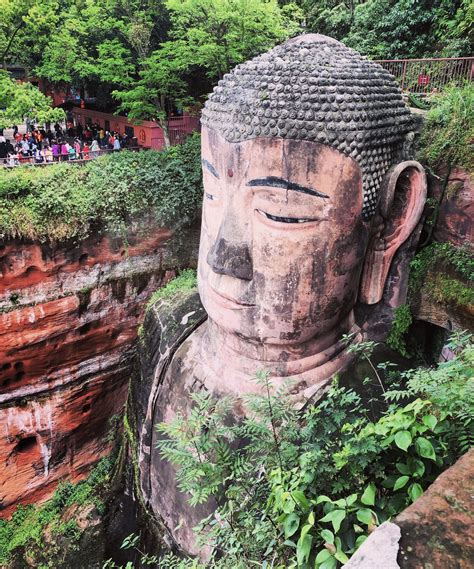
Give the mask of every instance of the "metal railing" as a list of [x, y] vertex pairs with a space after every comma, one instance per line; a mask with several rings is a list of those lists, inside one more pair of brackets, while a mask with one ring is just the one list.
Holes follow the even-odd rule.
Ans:
[[453, 84], [457, 86], [460, 86], [467, 81], [471, 81], [474, 74], [474, 57], [464, 57], [460, 58], [405, 59], [395, 60], [374, 60], [390, 72], [398, 81], [402, 91], [412, 93], [425, 94], [440, 91], [447, 85]]
[[188, 116], [182, 117], [170, 117], [168, 120], [168, 128], [170, 141], [171, 145], [181, 144], [195, 131], [199, 131], [200, 125], [200, 121], [198, 117]]
[[139, 146], [128, 146], [130, 147], [125, 147], [120, 150], [116, 150], [107, 148], [102, 148], [92, 151], [90, 150], [86, 152], [81, 151], [79, 157], [72, 157], [68, 155], [51, 156], [51, 159], [41, 162], [37, 162], [34, 156], [22, 156], [21, 154], [17, 155], [19, 157], [12, 160], [10, 158], [0, 159], [0, 166], [7, 168], [14, 168], [20, 166], [39, 167], [43, 167], [60, 163], [67, 163], [79, 165], [82, 165], [102, 155], [119, 152], [123, 150], [136, 151], [148, 150]]

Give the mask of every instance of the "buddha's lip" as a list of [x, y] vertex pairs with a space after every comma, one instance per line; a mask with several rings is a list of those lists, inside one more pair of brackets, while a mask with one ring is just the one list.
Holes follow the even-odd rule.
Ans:
[[234, 299], [216, 290], [210, 285], [210, 289], [218, 302], [225, 307], [228, 308], [240, 309], [249, 307], [253, 307], [256, 305], [254, 304], [241, 302]]

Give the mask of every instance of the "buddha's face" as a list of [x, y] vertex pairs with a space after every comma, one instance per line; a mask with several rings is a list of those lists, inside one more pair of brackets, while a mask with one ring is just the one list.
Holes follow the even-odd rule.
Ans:
[[237, 143], [229, 143], [214, 131], [204, 128], [202, 138], [202, 153], [204, 184], [203, 219], [199, 258], [199, 289], [202, 301], [209, 317], [221, 327], [244, 338], [258, 342], [280, 344], [297, 344], [333, 331], [350, 313], [356, 301], [360, 277], [368, 241], [369, 230], [361, 215], [363, 198], [360, 167], [354, 160], [327, 146], [315, 142], [266, 138], [259, 138]]

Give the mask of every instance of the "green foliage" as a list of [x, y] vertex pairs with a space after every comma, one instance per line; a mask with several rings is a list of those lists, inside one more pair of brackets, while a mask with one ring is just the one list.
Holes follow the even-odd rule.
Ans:
[[43, 124], [48, 121], [52, 122], [63, 119], [65, 115], [63, 109], [52, 108], [52, 101], [46, 96], [36, 87], [30, 83], [26, 82], [18, 82], [14, 80], [4, 71], [0, 69], [0, 129], [11, 127], [14, 124], [22, 124], [27, 117], [38, 123]]
[[185, 269], [175, 278], [170, 281], [163, 287], [154, 292], [147, 304], [147, 310], [160, 299], [174, 299], [176, 296], [196, 289], [197, 285], [197, 278], [196, 271], [192, 269]]
[[26, 557], [31, 551], [43, 548], [46, 528], [52, 536], [63, 536], [73, 540], [78, 540], [81, 533], [74, 519], [64, 521], [61, 516], [70, 506], [75, 505], [82, 506], [88, 504], [94, 504], [98, 510], [103, 512], [104, 506], [102, 499], [103, 493], [110, 479], [114, 463], [112, 459], [108, 457], [100, 460], [87, 479], [75, 485], [69, 482], [60, 482], [52, 498], [43, 505], [37, 507], [32, 505], [18, 507], [10, 520], [0, 520], [0, 565], [5, 566], [13, 555], [19, 550], [23, 550]]
[[328, 0], [304, 0], [303, 5], [309, 31], [327, 34], [340, 40], [371, 58], [388, 59], [442, 56], [447, 57], [470, 55], [473, 41], [472, 4], [469, 0], [417, 0], [374, 0], [343, 2]]
[[[474, 303], [474, 295], [472, 285], [474, 278], [474, 259], [468, 248], [458, 248], [449, 243], [435, 242], [419, 251], [411, 262], [409, 286], [409, 296], [412, 298], [422, 289], [439, 303], [467, 305]], [[446, 271], [450, 269], [461, 278], [458, 279], [438, 272], [431, 274], [436, 263], [442, 264]]]
[[281, 9], [276, 0], [167, 0], [166, 5], [170, 13], [171, 24], [170, 35], [172, 39], [166, 45], [169, 49], [168, 56], [176, 60], [183, 69], [189, 69], [194, 66], [201, 68], [215, 81], [220, 78], [234, 66], [271, 48], [283, 40], [297, 33], [302, 14], [294, 4], [287, 4]]
[[472, 171], [474, 163], [472, 147], [474, 138], [474, 86], [470, 83], [461, 88], [451, 87], [431, 99], [432, 106], [424, 126], [420, 143], [420, 157], [433, 166], [446, 165], [451, 166], [460, 165]]
[[191, 223], [197, 217], [202, 195], [202, 187], [200, 159], [200, 137], [196, 135], [191, 137], [182, 145], [169, 148], [161, 152], [150, 151], [137, 153], [128, 151], [107, 155], [91, 161], [83, 166], [62, 164], [46, 168], [19, 167], [11, 170], [0, 170], [0, 238], [23, 238], [56, 241], [74, 238], [82, 239], [90, 233], [93, 227], [124, 235], [129, 225], [135, 220], [149, 216], [166, 226], [179, 226]]
[[405, 340], [404, 336], [412, 323], [412, 316], [409, 305], [404, 304], [396, 308], [394, 312], [394, 318], [389, 335], [387, 339], [387, 344], [391, 347], [396, 350], [402, 355], [406, 357], [408, 356]]
[[[238, 403], [233, 397], [215, 399], [207, 393], [192, 393], [193, 407], [188, 417], [178, 416], [171, 422], [156, 427], [166, 436], [158, 445], [163, 456], [177, 468], [177, 480], [180, 490], [189, 494], [192, 506], [203, 503], [212, 497], [218, 500], [218, 508], [196, 528], [199, 542], [213, 547], [220, 557], [209, 561], [208, 567], [245, 567], [262, 564], [275, 567], [315, 567], [319, 569], [335, 568], [345, 563], [374, 527], [394, 516], [419, 497], [436, 476], [473, 442], [466, 430], [472, 425], [473, 346], [468, 336], [456, 339], [458, 355], [453, 361], [433, 369], [420, 369], [395, 374], [404, 388], [392, 388], [385, 396], [388, 402], [374, 419], [361, 396], [334, 383], [323, 400], [299, 413], [288, 395], [291, 383], [275, 389], [265, 372], [257, 373], [258, 393], [243, 398], [246, 416], [236, 423], [233, 411]], [[193, 562], [170, 557], [162, 567], [191, 567]], [[374, 346], [358, 346], [369, 358]]]
[[130, 88], [114, 91], [114, 95], [121, 103], [120, 109], [127, 111], [130, 118], [157, 120], [166, 130], [165, 111], [166, 100], [173, 99], [180, 107], [196, 102], [195, 92], [191, 98], [185, 79], [188, 74], [207, 75], [213, 84], [234, 66], [271, 48], [280, 42], [297, 33], [302, 16], [301, 11], [292, 3], [280, 8], [276, 0], [167, 0], [165, 4], [170, 18], [169, 40], [164, 43], [141, 62], [138, 81]]
[[429, 110], [430, 106], [429, 102], [414, 93], [410, 93], [409, 92], [408, 97], [409, 106], [423, 110]]
[[440, 364], [436, 369], [419, 368], [401, 374], [401, 378], [404, 388], [386, 392], [386, 399], [394, 401], [398, 401], [419, 395], [430, 400], [439, 411], [441, 417], [445, 416], [448, 420], [446, 435], [450, 445], [459, 453], [466, 452], [474, 443], [474, 347], [472, 343], [472, 335], [464, 332], [458, 332], [452, 334], [448, 347], [458, 353], [456, 358]]

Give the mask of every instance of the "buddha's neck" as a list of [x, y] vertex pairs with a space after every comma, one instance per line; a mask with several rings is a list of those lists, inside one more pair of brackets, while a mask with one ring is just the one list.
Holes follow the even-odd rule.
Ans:
[[337, 327], [324, 335], [295, 345], [289, 344], [271, 344], [254, 342], [227, 331], [210, 319], [206, 322], [206, 329], [202, 337], [201, 352], [203, 359], [217, 378], [255, 377], [256, 373], [261, 370], [268, 371], [273, 378], [303, 377], [312, 381], [322, 381], [331, 377], [354, 359], [347, 343], [341, 340], [343, 334], [353, 334], [352, 343], [360, 342], [362, 338], [359, 327], [355, 324], [352, 311]]

